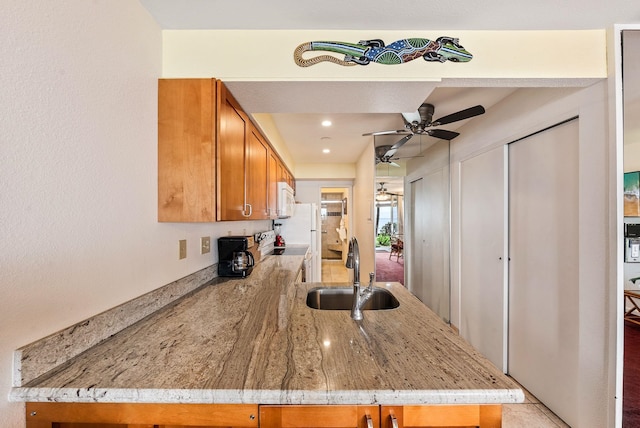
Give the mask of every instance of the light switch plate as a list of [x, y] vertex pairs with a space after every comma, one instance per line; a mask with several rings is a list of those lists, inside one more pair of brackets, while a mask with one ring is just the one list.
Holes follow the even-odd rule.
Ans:
[[211, 249], [210, 244], [210, 237], [206, 236], [208, 237], [201, 237], [201, 254], [205, 254], [210, 252]]
[[179, 259], [183, 259], [187, 257], [187, 241], [185, 240], [179, 240]]

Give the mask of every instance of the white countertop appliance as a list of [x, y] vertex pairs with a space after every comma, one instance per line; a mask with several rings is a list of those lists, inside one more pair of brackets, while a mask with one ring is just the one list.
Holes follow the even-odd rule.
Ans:
[[293, 215], [296, 206], [295, 201], [294, 195], [294, 191], [288, 183], [284, 182], [277, 182], [277, 189], [278, 192], [277, 197], [277, 202], [278, 218], [287, 218]]
[[281, 226], [281, 233], [287, 244], [287, 253], [291, 247], [298, 246], [308, 246], [309, 250], [305, 258], [305, 278], [306, 282], [321, 282], [321, 264], [320, 213], [317, 204], [310, 204], [296, 204], [294, 214], [289, 218], [280, 220]]

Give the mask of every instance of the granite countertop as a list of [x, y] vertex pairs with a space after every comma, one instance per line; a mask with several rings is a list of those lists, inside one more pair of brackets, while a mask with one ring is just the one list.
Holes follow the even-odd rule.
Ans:
[[56, 368], [11, 391], [13, 401], [204, 403], [303, 404], [489, 404], [523, 402], [522, 390], [461, 338], [399, 283], [375, 284], [391, 291], [401, 303], [396, 310], [364, 311], [364, 321], [353, 321], [348, 311], [315, 310], [306, 306], [306, 291], [317, 286], [344, 286], [348, 284], [293, 284], [303, 257], [271, 255], [264, 258], [247, 278], [212, 281], [128, 327]]

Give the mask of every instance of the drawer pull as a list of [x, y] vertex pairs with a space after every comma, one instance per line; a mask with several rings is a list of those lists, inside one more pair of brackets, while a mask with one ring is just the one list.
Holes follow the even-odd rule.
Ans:
[[368, 415], [365, 415], [367, 426], [367, 428], [374, 428], [373, 422], [371, 416], [367, 414]]
[[389, 417], [391, 423], [391, 427], [394, 428], [398, 428], [398, 424], [397, 419], [394, 414], [390, 414]]

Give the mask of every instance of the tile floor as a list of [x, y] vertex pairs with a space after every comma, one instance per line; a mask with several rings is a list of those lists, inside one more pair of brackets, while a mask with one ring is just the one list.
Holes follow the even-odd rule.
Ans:
[[[525, 392], [525, 402], [520, 404], [511, 404], [503, 405], [503, 428], [568, 428], [569, 426], [565, 423], [536, 398], [523, 388]], [[348, 282], [350, 279], [348, 271], [341, 260], [322, 260], [322, 282]]]
[[342, 260], [332, 260], [322, 259], [322, 282], [335, 283], [349, 282], [350, 278], [349, 273]]

